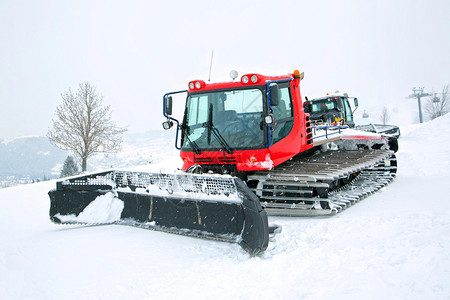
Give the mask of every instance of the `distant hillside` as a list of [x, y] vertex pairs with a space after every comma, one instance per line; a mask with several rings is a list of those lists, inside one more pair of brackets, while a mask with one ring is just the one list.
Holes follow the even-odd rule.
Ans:
[[[61, 168], [69, 152], [60, 149], [52, 145], [46, 137], [24, 137], [6, 141], [0, 140], [0, 181], [7, 182], [3, 186], [15, 185], [19, 183], [25, 183], [37, 179], [41, 180], [45, 178], [49, 179], [59, 177]], [[88, 171], [95, 171], [113, 168], [121, 168], [147, 164], [162, 159], [173, 156], [178, 157], [179, 155], [174, 146], [175, 138], [175, 131], [154, 130], [143, 133], [135, 133], [125, 134], [123, 138], [124, 142], [122, 151], [118, 153], [102, 154], [97, 154], [88, 159]], [[26, 179], [25, 181], [19, 179]]]
[[55, 174], [52, 175], [52, 169], [56, 167], [58, 163], [62, 165], [67, 155], [67, 152], [59, 149], [51, 144], [46, 137], [24, 137], [5, 142], [6, 141], [0, 141], [0, 177], [6, 177], [13, 176], [19, 178], [27, 177], [33, 179], [47, 177], [45, 178], [55, 177]]

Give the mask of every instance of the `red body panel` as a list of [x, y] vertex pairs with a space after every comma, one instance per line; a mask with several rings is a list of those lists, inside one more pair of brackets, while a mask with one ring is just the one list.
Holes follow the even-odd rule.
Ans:
[[184, 170], [195, 164], [203, 165], [208, 164], [218, 165], [231, 164], [235, 164], [238, 171], [244, 171], [263, 170], [272, 168], [274, 166], [268, 148], [263, 149], [234, 151], [233, 154], [229, 154], [219, 151], [204, 151], [199, 155], [194, 156], [194, 152], [182, 151], [180, 155], [184, 162], [183, 169]]
[[184, 162], [183, 171], [195, 164], [204, 165], [214, 165], [235, 164], [238, 171], [253, 171], [270, 169], [288, 160], [297, 154], [312, 148], [312, 142], [306, 142], [312, 138], [307, 133], [307, 128], [309, 128], [309, 115], [304, 113], [299, 86], [300, 80], [299, 74], [294, 73], [283, 76], [271, 77], [264, 76], [257, 74], [248, 74], [248, 79], [253, 75], [258, 76], [258, 81], [255, 83], [230, 82], [206, 84], [201, 82], [201, 89], [189, 89], [188, 92], [207, 91], [237, 87], [265, 85], [267, 81], [287, 79], [294, 79], [290, 82], [290, 86], [294, 115], [294, 123], [291, 131], [286, 137], [267, 148], [247, 150], [237, 150], [230, 154], [220, 151], [202, 151], [201, 154], [195, 154], [191, 151], [181, 151], [180, 155]]

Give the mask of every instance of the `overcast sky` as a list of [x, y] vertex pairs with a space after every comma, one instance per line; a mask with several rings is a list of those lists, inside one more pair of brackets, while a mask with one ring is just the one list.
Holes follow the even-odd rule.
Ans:
[[214, 50], [211, 81], [229, 81], [229, 70], [236, 69], [240, 76], [246, 73], [273, 75], [285, 74], [298, 69], [306, 74], [301, 86], [302, 96], [314, 97], [338, 90], [358, 97], [361, 107], [373, 111], [399, 103], [417, 105], [415, 101], [404, 98], [417, 86], [425, 87], [425, 91], [440, 91], [443, 85], [450, 83], [450, 1], [391, 1], [281, 1], [215, 1], [211, 0], [169, 1], [68, 1], [60, 0], [40, 1], [0, 0], [0, 139], [33, 135], [46, 135], [56, 108], [61, 102], [61, 94], [69, 89], [75, 90], [80, 82], [90, 81], [104, 97], [104, 103], [112, 106], [114, 119], [119, 126], [127, 127], [132, 133], [162, 128], [162, 97], [165, 92], [186, 89], [189, 80], [200, 79], [207, 81], [212, 50]]

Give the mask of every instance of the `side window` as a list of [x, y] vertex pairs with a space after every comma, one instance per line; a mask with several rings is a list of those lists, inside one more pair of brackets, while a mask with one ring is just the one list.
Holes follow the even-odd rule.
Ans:
[[346, 121], [349, 122], [353, 121], [352, 118], [352, 112], [350, 106], [348, 102], [348, 100], [344, 100], [344, 105], [346, 113], [346, 117], [347, 117]]
[[280, 100], [279, 105], [273, 108], [273, 113], [275, 120], [272, 137], [273, 141], [273, 144], [281, 140], [287, 136], [290, 132], [293, 126], [293, 114], [292, 101], [289, 87], [280, 87]]
[[292, 117], [293, 116], [292, 107], [292, 103], [290, 95], [290, 92], [288, 87], [283, 87], [285, 88], [280, 88], [280, 102], [278, 106], [274, 107], [273, 108], [273, 113], [276, 121], [279, 121], [283, 119]]

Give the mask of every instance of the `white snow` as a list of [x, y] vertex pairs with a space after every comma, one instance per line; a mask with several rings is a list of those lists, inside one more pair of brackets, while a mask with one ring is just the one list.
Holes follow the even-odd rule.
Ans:
[[[48, 216], [49, 204], [48, 191], [56, 186], [54, 181], [0, 189], [0, 299], [261, 299], [448, 299], [450, 295], [450, 210], [448, 206], [448, 177], [450, 173], [450, 114], [434, 121], [402, 130], [397, 156], [399, 168], [397, 177], [394, 182], [382, 190], [334, 217], [304, 218], [270, 218], [269, 222], [275, 222], [283, 226], [283, 231], [271, 239], [268, 250], [262, 256], [250, 258], [238, 245], [193, 238], [119, 225], [93, 226], [56, 225], [51, 223]], [[139, 168], [144, 171], [148, 168], [169, 168], [180, 163], [180, 159], [175, 156], [171, 160]]]
[[[174, 191], [170, 193], [166, 190], [162, 190], [158, 188], [153, 185], [149, 185], [149, 194], [156, 196], [169, 196], [173, 198], [197, 200], [201, 201], [214, 202], [238, 203], [238, 204], [242, 203], [242, 199], [240, 199], [237, 193], [233, 193], [228, 195], [218, 194], [219, 195], [200, 193], [192, 192], [188, 192]], [[146, 193], [148, 192], [143, 192]]]
[[99, 196], [84, 209], [78, 216], [72, 215], [59, 215], [61, 214], [54, 215], [64, 222], [77, 222], [94, 224], [103, 223], [112, 223], [119, 220], [124, 207], [124, 202], [116, 197], [111, 191], [106, 194]]
[[255, 161], [257, 162], [248, 161], [247, 164], [250, 167], [255, 167], [267, 169], [271, 169], [273, 166], [273, 162], [270, 156], [270, 154], [267, 154], [264, 161]]

